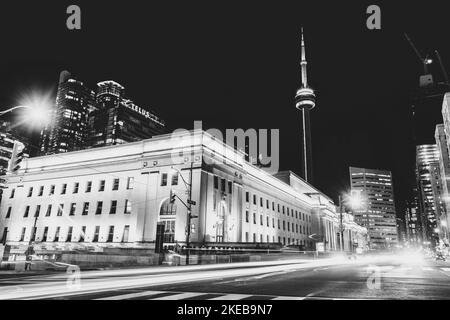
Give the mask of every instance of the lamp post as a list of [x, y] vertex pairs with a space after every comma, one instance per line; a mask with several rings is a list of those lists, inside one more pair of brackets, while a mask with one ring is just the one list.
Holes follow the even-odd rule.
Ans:
[[196, 204], [192, 201], [192, 183], [193, 167], [193, 163], [191, 160], [189, 183], [184, 179], [179, 169], [175, 168], [172, 167], [172, 170], [176, 171], [180, 176], [185, 185], [188, 189], [188, 195], [187, 204], [185, 203], [177, 196], [178, 198], [187, 209], [187, 220], [186, 225], [187, 223], [186, 238], [186, 265], [189, 265], [189, 256], [190, 236], [191, 232], [192, 204]]
[[343, 209], [343, 204], [342, 197], [343, 196], [339, 195], [339, 199], [340, 223], [340, 247], [341, 251], [344, 251], [343, 244]]

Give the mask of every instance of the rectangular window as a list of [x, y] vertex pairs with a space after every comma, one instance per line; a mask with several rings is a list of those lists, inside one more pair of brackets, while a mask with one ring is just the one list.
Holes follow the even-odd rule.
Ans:
[[266, 220], [266, 224], [268, 228], [270, 225], [269, 218], [267, 215]]
[[260, 201], [260, 207], [263, 207], [263, 199], [261, 196]]
[[115, 214], [117, 209], [117, 200], [112, 200], [111, 203], [110, 211], [109, 214]]
[[217, 189], [218, 189], [218, 177], [216, 176], [214, 176], [214, 188]]
[[283, 221], [283, 231], [285, 230], [286, 224], [285, 226], [285, 221]]
[[30, 207], [28, 204], [28, 207], [27, 205], [24, 213], [24, 216], [22, 217], [27, 218], [29, 215]]
[[288, 221], [287, 226], [288, 231], [290, 231], [290, 223]]
[[283, 204], [282, 209], [282, 213], [285, 214], [285, 207]]
[[253, 224], [256, 224], [256, 213], [253, 213]]
[[272, 202], [272, 210], [275, 211], [275, 204], [276, 203]]
[[57, 216], [62, 216], [63, 214], [64, 204], [59, 204], [58, 209]]
[[55, 191], [55, 185], [51, 185], [50, 188], [49, 195], [54, 195]]
[[129, 236], [129, 230], [130, 226], [129, 225], [125, 225], [122, 238], [122, 242], [128, 242]]
[[275, 228], [275, 220], [276, 219], [272, 218], [272, 227]]
[[93, 239], [92, 243], [93, 242], [98, 242], [99, 238], [100, 226], [97, 226], [95, 227], [95, 231]]
[[83, 214], [83, 216], [88, 215], [89, 207], [89, 202], [85, 202], [83, 206], [82, 216]]
[[298, 219], [298, 213], [299, 212], [295, 211], [295, 218]]
[[263, 217], [264, 216], [260, 215], [260, 225], [263, 225]]
[[133, 189], [134, 187], [134, 177], [128, 177], [127, 182], [127, 189]]
[[85, 241], [86, 231], [86, 226], [82, 226], [79, 239], [79, 242], [83, 242]]
[[278, 220], [278, 229], [280, 229], [280, 220]]
[[110, 226], [109, 228], [108, 239], [107, 237], [107, 242], [113, 242], [114, 232], [114, 226]]
[[59, 242], [60, 231], [60, 227], [57, 227], [53, 241], [55, 242]]
[[88, 181], [86, 185], [86, 191], [84, 192], [89, 193], [90, 193], [92, 188], [92, 181]]
[[44, 231], [43, 237], [41, 241], [44, 242], [48, 241], [47, 240], [48, 232], [48, 227], [46, 227], [45, 226]]
[[71, 203], [70, 212], [69, 211], [69, 216], [73, 216], [75, 215], [76, 207], [76, 203]]
[[249, 220], [249, 212], [247, 209], [246, 213], [245, 218], [246, 216], [246, 221], [248, 224]]
[[178, 185], [178, 173], [174, 173], [171, 178], [171, 185], [174, 186]]
[[230, 180], [228, 183], [228, 193], [231, 194], [232, 194], [232, 183]]
[[38, 194], [38, 196], [42, 196], [44, 191], [44, 186], [40, 186]]
[[37, 204], [34, 217], [39, 217], [40, 211], [40, 207], [42, 206], [38, 205]]
[[124, 214], [131, 214], [131, 208], [132, 210], [131, 201], [127, 199], [125, 201], [125, 205]]
[[7, 213], [6, 214], [5, 219], [9, 219], [11, 215], [11, 213], [12, 207], [8, 207]]
[[37, 227], [33, 227], [31, 231], [30, 240], [32, 242], [36, 241], [35, 240], [36, 235], [37, 231]]
[[277, 204], [277, 210], [279, 214], [280, 212], [280, 204]]
[[62, 187], [61, 194], [66, 194], [67, 186], [67, 184], [63, 184]]
[[19, 240], [20, 242], [24, 241], [25, 236], [26, 232], [26, 227], [23, 227], [22, 230], [21, 235]]
[[253, 243], [257, 242], [256, 241], [256, 235], [257, 234], [253, 233]]
[[46, 215], [46, 217], [49, 217], [51, 214], [52, 206], [50, 203], [47, 208]]
[[28, 197], [32, 197], [33, 191], [33, 187], [30, 187], [28, 193], [27, 197], [28, 195]]
[[269, 200], [266, 200], [266, 209], [269, 209]]
[[14, 198], [15, 193], [15, 189], [13, 188], [11, 191], [10, 198]]
[[226, 181], [225, 179], [221, 179], [221, 191], [225, 192], [226, 191], [225, 187], [226, 189]]
[[257, 199], [256, 195], [253, 195], [253, 204], [256, 205], [257, 203]]
[[167, 186], [167, 173], [163, 173], [161, 176], [161, 186]]
[[66, 238], [66, 242], [71, 242], [72, 240], [73, 228], [71, 225], [68, 230], [67, 236]]
[[260, 243], [264, 242], [263, 241], [263, 236], [264, 235], [260, 234]]
[[101, 201], [99, 201], [97, 202], [96, 215], [101, 215], [102, 213], [102, 208], [103, 202]]
[[245, 242], [249, 242], [249, 233], [247, 232], [245, 232]]
[[114, 191], [119, 189], [119, 178], [115, 178], [113, 181], [113, 186], [112, 190]]
[[105, 180], [101, 180], [99, 183], [99, 192], [103, 192], [105, 189]]
[[246, 201], [248, 204], [249, 200], [249, 192], [246, 192]]
[[79, 183], [77, 182], [75, 183], [74, 184], [73, 192], [74, 194], [78, 193], [79, 187]]

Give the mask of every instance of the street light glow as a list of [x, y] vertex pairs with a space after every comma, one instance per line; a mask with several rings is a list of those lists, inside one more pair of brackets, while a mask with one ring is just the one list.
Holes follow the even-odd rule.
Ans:
[[50, 115], [51, 107], [53, 104], [53, 100], [51, 92], [43, 93], [34, 92], [29, 95], [24, 95], [20, 101], [20, 105], [15, 108], [20, 108], [24, 111], [20, 115], [20, 121], [29, 125], [33, 127], [41, 128], [50, 122]]

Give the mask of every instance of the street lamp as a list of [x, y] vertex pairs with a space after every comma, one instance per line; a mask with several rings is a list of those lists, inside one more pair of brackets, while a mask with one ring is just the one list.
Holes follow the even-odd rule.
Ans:
[[196, 204], [192, 201], [192, 179], [193, 163], [191, 160], [189, 184], [186, 180], [185, 180], [180, 170], [176, 168], [172, 167], [172, 172], [177, 173], [178, 173], [182, 180], [188, 190], [188, 197], [187, 204], [185, 203], [177, 196], [182, 203], [187, 209], [187, 220], [186, 225], [187, 223], [186, 238], [186, 265], [189, 265], [189, 250], [190, 240], [191, 226], [191, 222], [192, 214], [191, 216], [192, 208], [192, 204]]
[[343, 219], [343, 210], [344, 200], [348, 206], [352, 209], [354, 210], [361, 207], [363, 203], [362, 199], [359, 193], [355, 193], [351, 192], [343, 195], [339, 195], [340, 227], [340, 247], [341, 251], [344, 251], [343, 232], [344, 234]]

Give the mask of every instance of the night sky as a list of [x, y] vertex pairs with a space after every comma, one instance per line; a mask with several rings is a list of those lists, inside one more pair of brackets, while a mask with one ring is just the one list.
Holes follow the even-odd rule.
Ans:
[[[411, 134], [411, 95], [417, 87], [422, 66], [402, 34], [406, 31], [422, 54], [438, 49], [446, 65], [450, 68], [449, 16], [443, 2], [422, 1], [417, 4], [407, 1], [395, 1], [395, 7], [384, 2], [344, 1], [241, 1], [199, 0], [178, 1], [20, 1], [2, 3], [0, 11], [1, 48], [0, 53], [0, 107], [16, 105], [22, 92], [55, 90], [60, 70], [66, 69], [93, 88], [98, 81], [112, 79], [124, 85], [128, 96], [139, 105], [151, 107], [173, 128], [193, 128], [193, 120], [203, 120], [204, 128], [280, 128], [281, 150], [281, 169], [300, 173], [300, 114], [294, 107], [295, 92], [300, 83], [300, 27], [304, 27], [305, 32], [309, 80], [317, 95], [317, 104], [311, 115], [315, 185], [333, 198], [349, 188], [348, 166], [355, 166], [393, 170], [397, 206], [399, 212], [409, 192], [414, 161], [414, 146]], [[421, 125], [430, 127], [419, 141], [434, 143], [434, 125], [443, 121], [439, 118], [441, 105], [439, 101], [429, 105], [431, 117], [424, 117]], [[66, 7], [71, 4], [80, 5], [82, 12], [82, 31], [66, 30]], [[366, 9], [369, 4], [377, 4], [381, 6], [382, 29], [374, 31], [366, 29]], [[436, 79], [442, 76], [434, 66]]]

